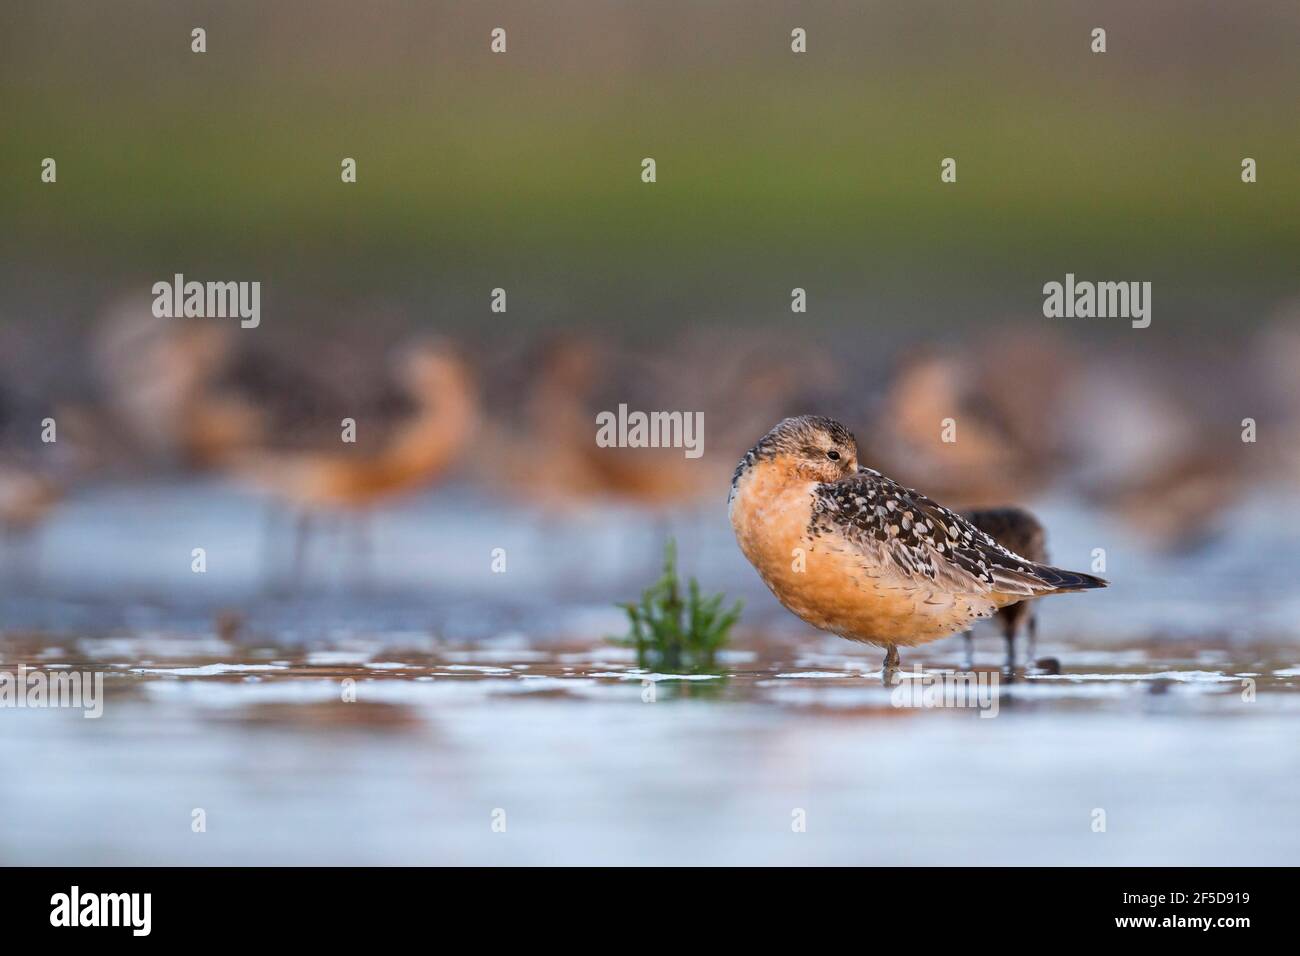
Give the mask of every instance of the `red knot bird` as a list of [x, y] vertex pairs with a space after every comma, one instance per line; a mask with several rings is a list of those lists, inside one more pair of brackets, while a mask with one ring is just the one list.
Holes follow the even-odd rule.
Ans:
[[957, 632], [1011, 604], [1046, 594], [1105, 587], [1104, 579], [1041, 564], [1010, 551], [961, 516], [920, 493], [858, 464], [856, 439], [843, 425], [826, 417], [804, 416], [782, 420], [743, 456], [734, 474], [729, 501], [730, 518], [740, 549], [781, 603], [805, 622], [848, 639], [886, 648], [883, 678], [897, 672], [899, 646], [917, 646]]

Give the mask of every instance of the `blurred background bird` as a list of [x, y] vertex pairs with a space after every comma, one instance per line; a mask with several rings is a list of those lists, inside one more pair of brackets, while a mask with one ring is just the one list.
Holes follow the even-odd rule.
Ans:
[[4, 581], [7, 586], [32, 586], [38, 577], [40, 558], [37, 548], [37, 533], [42, 523], [64, 495], [64, 488], [53, 479], [37, 470], [0, 464], [0, 549], [3, 553], [5, 570]]
[[78, 406], [72, 413], [79, 440], [99, 450], [100, 459], [119, 467], [204, 471], [222, 464], [230, 455], [260, 440], [261, 414], [248, 400], [222, 384], [236, 358], [236, 329], [207, 320], [180, 320], [153, 316], [147, 299], [127, 299], [113, 304], [98, 324], [92, 344], [94, 363], [103, 398], [97, 407]]
[[[364, 419], [338, 420], [338, 447], [300, 449], [269, 446], [243, 449], [229, 461], [229, 471], [236, 479], [270, 495], [292, 518], [295, 537], [290, 565], [291, 581], [295, 587], [303, 582], [315, 527], [319, 524], [346, 531], [357, 581], [365, 584], [370, 547], [368, 521], [377, 508], [444, 479], [474, 435], [479, 416], [476, 387], [467, 364], [447, 342], [430, 340], [407, 345], [396, 357], [394, 379], [413, 406], [409, 414], [390, 425]], [[273, 522], [267, 541], [265, 571], [271, 581], [276, 573], [273, 541], [276, 533]], [[359, 443], [354, 435], [375, 432], [383, 437]]]

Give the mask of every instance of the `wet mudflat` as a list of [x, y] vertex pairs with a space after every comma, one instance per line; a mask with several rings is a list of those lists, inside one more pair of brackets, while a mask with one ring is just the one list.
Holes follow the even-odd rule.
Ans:
[[[1038, 505], [1060, 563], [1087, 568], [1098, 540], [1106, 545], [1111, 589], [1042, 603], [1039, 655], [1060, 661], [1060, 675], [1020, 676], [974, 707], [935, 706], [881, 685], [879, 652], [815, 633], [777, 605], [739, 555], [721, 509], [676, 526], [684, 573], [747, 604], [717, 675], [658, 675], [639, 672], [628, 652], [605, 641], [627, 624], [614, 602], [634, 597], [656, 572], [663, 532], [610, 512], [541, 527], [526, 513], [450, 492], [375, 516], [376, 549], [368, 580], [350, 576], [342, 548], [324, 541], [301, 594], [272, 594], [276, 568], [263, 554], [264, 513], [221, 487], [104, 488], [56, 513], [0, 594], [0, 669], [104, 674], [103, 717], [86, 720], [79, 709], [0, 708], [0, 864], [552, 863], [1203, 864], [1293, 863], [1300, 853], [1296, 792], [1300, 782], [1300, 606], [1294, 584], [1300, 547], [1276, 495], [1243, 501], [1212, 546], [1174, 557], [1155, 555], [1119, 526], [1060, 499]], [[950, 674], [963, 666], [960, 637], [903, 653], [903, 679]], [[987, 630], [978, 637], [977, 674], [992, 677], [1004, 658], [1000, 638]], [[493, 574], [489, 555], [498, 545], [509, 552], [509, 572]], [[207, 573], [190, 570], [195, 543], [207, 548]]]
[[[1294, 783], [1300, 776], [1300, 668], [1286, 646], [1209, 646], [1184, 655], [1166, 645], [1098, 646], [1085, 641], [1053, 642], [1040, 650], [1062, 660], [1061, 675], [1020, 677], [996, 688], [996, 717], [980, 717], [981, 708], [910, 706], [880, 680], [877, 656], [830, 640], [751, 637], [728, 655], [716, 675], [660, 675], [639, 671], [625, 651], [595, 642], [535, 646], [517, 635], [467, 645], [358, 635], [330, 645], [282, 646], [212, 635], [67, 638], [9, 635], [0, 646], [4, 667], [104, 672], [104, 716], [86, 720], [77, 709], [5, 710], [0, 739], [0, 858], [6, 863], [114, 863], [839, 863], [1287, 863], [1300, 851]], [[959, 640], [904, 659], [934, 676], [960, 668]], [[996, 674], [999, 642], [989, 637], [976, 660], [979, 674]]]

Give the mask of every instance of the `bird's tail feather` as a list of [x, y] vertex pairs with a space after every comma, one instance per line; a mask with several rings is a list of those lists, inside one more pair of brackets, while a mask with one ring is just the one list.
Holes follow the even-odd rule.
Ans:
[[1109, 582], [1104, 579], [1085, 573], [1072, 571], [1045, 565], [1033, 565], [1033, 575], [1049, 586], [1052, 591], [1079, 591], [1107, 587]]

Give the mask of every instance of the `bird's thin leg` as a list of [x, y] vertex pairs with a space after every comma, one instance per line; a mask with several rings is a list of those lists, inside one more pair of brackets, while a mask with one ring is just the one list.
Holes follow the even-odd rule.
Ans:
[[309, 511], [304, 510], [298, 517], [297, 521], [292, 568], [292, 581], [294, 590], [301, 590], [304, 584], [307, 567], [308, 547], [310, 539], [312, 523], [312, 517]]
[[12, 532], [8, 543], [10, 566], [8, 577], [16, 585], [18, 593], [27, 593], [34, 590], [38, 575], [37, 568], [37, 530], [32, 528], [22, 528]]
[[39, 578], [39, 529], [29, 528], [6, 528], [4, 532], [4, 541], [0, 548], [5, 553], [5, 581], [13, 586], [16, 593], [23, 594], [34, 591]]
[[1028, 654], [1026, 662], [1027, 667], [1035, 664], [1037, 657], [1037, 618], [1036, 613], [1031, 613], [1027, 622], [1028, 638]]
[[897, 678], [899, 666], [899, 657], [897, 646], [893, 644], [887, 645], [886, 654], [882, 671], [882, 682], [886, 684], [894, 684]]
[[369, 591], [372, 585], [373, 557], [372, 541], [370, 531], [370, 514], [366, 510], [353, 515], [353, 541], [354, 553], [353, 572], [356, 588], [360, 591]]
[[[3, 555], [3, 584], [12, 585], [16, 583], [18, 574], [17, 535], [11, 528], [5, 527], [0, 530], [0, 555]], [[5, 590], [10, 590], [6, 585]]]
[[38, 589], [43, 582], [42, 563], [44, 552], [45, 538], [43, 533], [44, 528], [29, 531], [27, 561], [30, 577], [30, 584], [33, 590]]
[[278, 554], [281, 528], [281, 508], [277, 502], [269, 502], [266, 507], [261, 548], [261, 561], [263, 592], [267, 594], [273, 594], [285, 588], [283, 577], [284, 570]]
[[967, 670], [974, 670], [974, 655], [973, 634], [973, 630], [968, 630], [964, 633], [965, 659], [965, 666]]
[[1016, 662], [1015, 651], [1015, 634], [1014, 630], [1008, 629], [1006, 636], [1006, 641], [1007, 655], [1004, 670], [1005, 674], [1009, 677], [1014, 675]]

